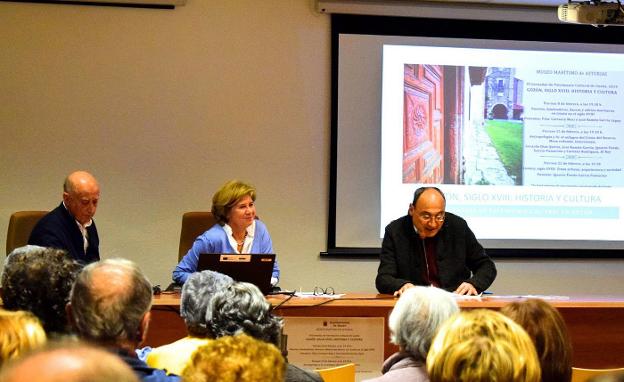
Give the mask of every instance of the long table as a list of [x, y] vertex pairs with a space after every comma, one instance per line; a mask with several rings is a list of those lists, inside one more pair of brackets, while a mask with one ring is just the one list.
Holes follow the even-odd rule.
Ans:
[[[624, 366], [624, 297], [572, 297], [570, 298], [547, 298], [547, 301], [557, 308], [564, 318], [571, 338], [574, 351], [572, 364], [577, 367], [592, 368], [608, 368]], [[274, 306], [276, 315], [287, 317], [382, 317], [387, 318], [396, 301], [394, 297], [388, 295], [351, 293], [335, 299], [308, 297], [304, 298], [281, 296], [271, 296], [266, 299]], [[155, 297], [151, 313], [152, 319], [146, 345], [157, 346], [171, 342], [186, 335], [186, 330], [183, 322], [179, 315], [179, 294], [163, 294]], [[519, 300], [522, 296], [493, 296], [457, 301], [462, 309], [475, 309], [479, 308], [498, 309], [509, 302]], [[385, 338], [384, 357], [386, 358], [398, 349], [390, 343], [387, 325], [383, 325]]]

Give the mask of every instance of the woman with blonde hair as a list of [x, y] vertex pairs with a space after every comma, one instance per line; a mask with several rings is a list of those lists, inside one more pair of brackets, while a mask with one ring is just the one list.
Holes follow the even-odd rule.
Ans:
[[46, 334], [38, 319], [32, 313], [25, 311], [10, 311], [0, 310], [0, 367], [4, 365], [7, 361], [15, 359], [28, 352], [43, 346], [46, 342]]
[[[173, 280], [180, 285], [185, 283], [189, 275], [197, 271], [199, 255], [203, 253], [274, 253], [271, 238], [264, 223], [257, 218], [255, 202], [256, 198], [256, 189], [249, 184], [236, 180], [232, 180], [225, 183], [213, 196], [211, 210], [218, 223], [198, 237], [192, 247], [176, 267], [173, 273]], [[279, 279], [280, 271], [276, 260], [273, 270], [271, 284], [276, 285]]]
[[429, 351], [426, 362], [430, 382], [539, 382], [541, 376], [539, 362], [535, 349], [527, 333], [517, 324], [512, 320], [498, 312], [484, 309], [477, 309], [466, 311], [462, 311], [443, 324], [436, 336]]
[[273, 345], [244, 334], [239, 334], [235, 336], [225, 336], [215, 340], [199, 348], [193, 355], [190, 364], [183, 370], [182, 379], [187, 382], [254, 382], [283, 381], [285, 366], [285, 362], [279, 350]]

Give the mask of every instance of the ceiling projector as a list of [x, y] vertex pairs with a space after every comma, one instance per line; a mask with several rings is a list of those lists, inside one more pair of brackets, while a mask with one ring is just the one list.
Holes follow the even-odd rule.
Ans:
[[569, 2], [558, 7], [558, 18], [562, 21], [572, 23], [599, 25], [624, 25], [624, 10], [619, 3], [603, 2], [597, 2], [593, 3], [587, 2]]

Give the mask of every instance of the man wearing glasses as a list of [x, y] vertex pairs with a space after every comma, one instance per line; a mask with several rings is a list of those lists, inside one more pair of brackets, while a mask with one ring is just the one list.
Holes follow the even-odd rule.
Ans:
[[496, 267], [477, 240], [464, 219], [451, 213], [445, 212], [445, 196], [437, 187], [421, 187], [415, 191], [413, 201], [409, 206], [408, 214], [390, 223], [385, 230], [376, 282], [376, 286], [379, 292], [398, 296], [413, 285], [431, 285], [464, 295], [475, 295], [487, 289], [496, 277]]

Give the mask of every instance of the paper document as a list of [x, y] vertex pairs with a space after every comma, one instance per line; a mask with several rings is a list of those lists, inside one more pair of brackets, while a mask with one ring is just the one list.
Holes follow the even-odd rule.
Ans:
[[571, 298], [568, 296], [546, 295], [490, 295], [484, 296], [488, 299], [530, 299], [530, 298], [546, 300], [568, 300]]

